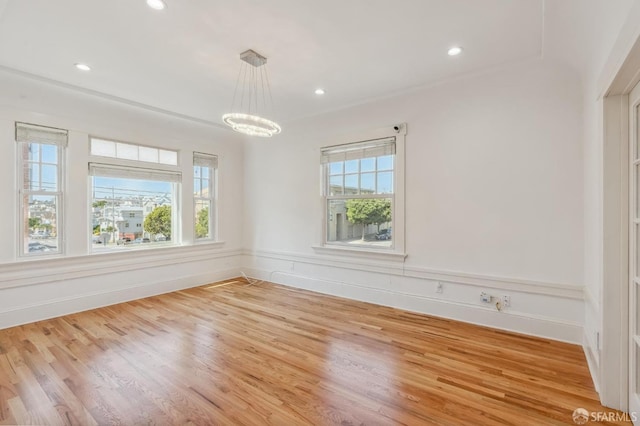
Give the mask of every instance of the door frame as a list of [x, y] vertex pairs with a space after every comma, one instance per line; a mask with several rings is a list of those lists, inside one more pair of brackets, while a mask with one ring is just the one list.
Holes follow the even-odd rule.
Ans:
[[602, 231], [602, 257], [601, 326], [600, 361], [596, 379], [600, 385], [600, 398], [603, 405], [625, 411], [629, 411], [629, 361], [630, 341], [629, 318], [630, 247], [629, 230], [630, 196], [629, 192], [630, 136], [634, 124], [629, 119], [629, 94], [640, 80], [640, 34], [636, 33], [625, 40], [618, 39], [601, 80], [601, 95], [598, 99], [602, 121]]
[[[635, 168], [640, 167], [636, 164], [640, 155], [640, 133], [638, 127], [638, 115], [637, 111], [640, 105], [640, 82], [632, 90], [628, 97], [629, 103], [628, 111], [629, 145], [629, 199], [636, 201], [629, 203], [629, 268], [630, 273], [629, 288], [629, 298], [628, 302], [629, 310], [628, 342], [629, 346], [629, 372], [628, 376], [629, 402], [628, 411], [640, 414], [640, 399], [636, 396], [640, 393], [640, 389], [633, 389], [634, 382], [639, 383], [633, 377], [638, 375], [637, 359], [640, 359], [637, 344], [634, 340], [638, 333], [635, 329], [638, 322], [638, 285], [635, 280], [640, 274], [636, 265], [634, 272], [633, 264], [638, 264], [639, 245], [637, 227], [635, 220], [639, 216], [640, 197], [638, 197], [640, 175], [636, 176]], [[635, 315], [632, 314], [635, 308]]]

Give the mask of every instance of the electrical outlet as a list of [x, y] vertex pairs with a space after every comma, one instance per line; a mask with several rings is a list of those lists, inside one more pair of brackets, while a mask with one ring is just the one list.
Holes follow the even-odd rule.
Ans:
[[502, 306], [505, 307], [509, 307], [511, 303], [511, 299], [510, 296], [506, 295], [503, 295], [502, 298]]
[[487, 293], [486, 292], [482, 292], [480, 296], [481, 296], [481, 301], [484, 303], [491, 303], [491, 301], [492, 297]]
[[436, 289], [436, 293], [443, 293], [443, 284], [440, 282], [438, 282]]

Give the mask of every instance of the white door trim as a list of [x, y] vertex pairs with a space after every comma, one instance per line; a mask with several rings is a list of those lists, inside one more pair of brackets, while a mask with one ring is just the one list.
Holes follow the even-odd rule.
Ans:
[[638, 252], [640, 247], [640, 243], [637, 239], [638, 233], [636, 227], [640, 228], [638, 221], [639, 212], [636, 206], [640, 205], [640, 200], [638, 196], [640, 173], [636, 172], [640, 166], [639, 162], [640, 156], [640, 136], [638, 132], [638, 124], [637, 109], [640, 104], [640, 83], [635, 86], [628, 97], [628, 108], [629, 150], [629, 206], [630, 217], [629, 232], [630, 247], [629, 254], [630, 277], [629, 284], [628, 324], [627, 331], [629, 348], [628, 357], [629, 374], [628, 379], [628, 410], [632, 413], [640, 413], [640, 389], [637, 388], [638, 364], [640, 357], [640, 342], [635, 341], [639, 333], [637, 329], [638, 313], [638, 289], [640, 285], [636, 280], [640, 273], [637, 267]]
[[629, 238], [628, 223], [629, 205], [628, 172], [629, 168], [628, 137], [628, 95], [623, 95], [607, 96], [603, 101], [604, 124], [603, 165], [603, 289], [601, 293], [602, 325], [600, 351], [600, 370], [598, 376], [601, 402], [606, 406], [626, 411], [628, 406], [628, 324]]
[[640, 30], [637, 23], [640, 18], [640, 2], [630, 13], [606, 64], [599, 85], [603, 96], [599, 98], [603, 123], [602, 204], [602, 230], [601, 239], [603, 271], [601, 293], [601, 355], [597, 377], [600, 387], [600, 397], [603, 405], [625, 411], [629, 410], [629, 236], [629, 137], [630, 133], [629, 118], [629, 94], [640, 78]]

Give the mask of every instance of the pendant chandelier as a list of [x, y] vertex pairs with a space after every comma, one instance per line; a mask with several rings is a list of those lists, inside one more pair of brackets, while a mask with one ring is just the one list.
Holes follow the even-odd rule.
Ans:
[[[253, 136], [270, 137], [281, 132], [281, 128], [277, 123], [259, 115], [259, 110], [265, 113], [268, 108], [268, 102], [273, 111], [273, 103], [270, 85], [266, 68], [267, 58], [252, 50], [248, 50], [240, 54], [241, 66], [236, 83], [232, 105], [231, 112], [222, 116], [223, 121], [235, 131]], [[235, 104], [238, 99], [238, 105]]]

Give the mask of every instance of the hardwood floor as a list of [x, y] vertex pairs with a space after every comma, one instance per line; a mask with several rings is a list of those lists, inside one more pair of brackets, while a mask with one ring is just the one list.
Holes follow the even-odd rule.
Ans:
[[408, 425], [489, 425], [500, 424], [539, 425], [574, 424], [571, 413], [580, 406], [592, 412], [616, 413], [599, 405], [581, 347], [313, 293], [267, 283], [249, 286], [239, 279], [98, 309], [0, 331], [0, 424], [132, 424], [355, 425], [403, 424]]

